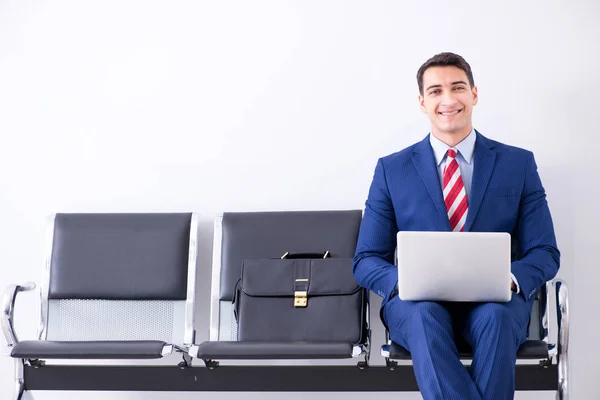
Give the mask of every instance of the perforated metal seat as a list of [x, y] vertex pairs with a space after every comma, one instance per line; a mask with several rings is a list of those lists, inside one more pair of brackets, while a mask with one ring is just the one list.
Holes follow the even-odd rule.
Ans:
[[[539, 340], [528, 340], [519, 347], [517, 354], [517, 359], [534, 359], [543, 360], [548, 359], [549, 355], [547, 342]], [[411, 360], [411, 353], [403, 347], [394, 342], [390, 344], [382, 346], [382, 354], [392, 360]], [[463, 348], [459, 350], [459, 355], [461, 359], [472, 359], [472, 350]]]
[[57, 214], [51, 218], [46, 262], [41, 285], [41, 329], [38, 340], [19, 341], [13, 329], [14, 302], [18, 292], [34, 289], [34, 285], [13, 286], [7, 289], [4, 306], [3, 330], [13, 358], [17, 363], [17, 399], [21, 398], [25, 385], [22, 373], [24, 363], [41, 366], [44, 359], [139, 359], [160, 358], [174, 351], [180, 352], [189, 365], [190, 359], [186, 351], [194, 340], [193, 320], [196, 254], [197, 216], [190, 213], [157, 214]]
[[[517, 360], [538, 360], [541, 371], [547, 370], [551, 375], [555, 370], [547, 368], [556, 362], [558, 369], [558, 379], [556, 383], [557, 399], [568, 399], [568, 354], [569, 332], [568, 295], [567, 287], [562, 280], [557, 279], [546, 284], [538, 291], [533, 307], [529, 325], [529, 339], [519, 347], [517, 354]], [[387, 367], [393, 370], [398, 366], [397, 360], [411, 360], [411, 354], [407, 349], [390, 340], [389, 334], [386, 330], [386, 344], [381, 346], [381, 355], [385, 358]], [[549, 340], [549, 328], [551, 316], [549, 305], [553, 293], [556, 306], [556, 313], [558, 332], [555, 343]], [[471, 349], [465, 342], [458, 342], [457, 346], [460, 358], [467, 360], [473, 358]], [[547, 387], [548, 391], [554, 387]], [[518, 364], [517, 369], [523, 366]]]
[[[233, 312], [232, 301], [236, 284], [240, 276], [242, 260], [246, 258], [265, 258], [282, 255], [287, 251], [303, 253], [319, 252], [326, 249], [336, 256], [353, 258], [362, 215], [360, 210], [343, 211], [260, 212], [252, 213], [226, 213], [216, 218], [213, 258], [210, 341], [194, 346], [190, 350], [190, 355], [203, 359], [210, 368], [219, 365], [215, 360], [224, 359], [252, 360], [265, 359], [337, 359], [350, 358], [364, 355], [366, 360], [359, 364], [366, 366], [369, 354], [368, 333], [364, 333], [364, 343], [353, 344], [327, 341], [326, 337], [320, 342], [276, 342], [262, 341], [258, 343], [237, 341], [237, 324]], [[368, 332], [368, 303], [365, 303], [363, 312], [367, 313], [364, 330]]]
[[17, 358], [61, 359], [146, 359], [159, 358], [172, 352], [172, 346], [163, 341], [52, 341], [40, 340], [38, 341], [24, 341], [16, 344], [11, 351], [11, 356]]

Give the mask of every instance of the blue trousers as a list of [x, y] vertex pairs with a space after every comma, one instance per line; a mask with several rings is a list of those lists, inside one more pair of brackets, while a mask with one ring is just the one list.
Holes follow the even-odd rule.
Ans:
[[[417, 382], [424, 400], [465, 400], [469, 399], [486, 400], [502, 400], [514, 398], [514, 374], [518, 347], [525, 341], [532, 303], [527, 303], [521, 295], [513, 294], [511, 301], [507, 303], [460, 303], [403, 301], [396, 295], [385, 305], [383, 315], [393, 341], [410, 351]], [[460, 362], [456, 341], [465, 341], [473, 348], [473, 358], [470, 371]]]

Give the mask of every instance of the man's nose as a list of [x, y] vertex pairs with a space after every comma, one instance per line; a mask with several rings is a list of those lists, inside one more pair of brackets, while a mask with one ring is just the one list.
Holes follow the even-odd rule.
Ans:
[[456, 105], [457, 101], [455, 97], [451, 91], [445, 91], [442, 95], [441, 101], [441, 105], [446, 106], [451, 106]]

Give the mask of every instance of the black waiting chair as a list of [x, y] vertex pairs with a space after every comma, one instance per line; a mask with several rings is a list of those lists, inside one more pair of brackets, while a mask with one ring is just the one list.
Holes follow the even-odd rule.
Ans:
[[[351, 260], [354, 255], [362, 214], [360, 210], [346, 211], [318, 211], [226, 213], [216, 218], [215, 223], [210, 316], [210, 340], [191, 347], [189, 355], [203, 360], [208, 367], [216, 369], [220, 360], [344, 359], [363, 355], [365, 360], [358, 363], [363, 369], [368, 365], [369, 349], [368, 304], [368, 293], [357, 285], [352, 276]], [[364, 294], [362, 302], [351, 311], [363, 325], [355, 328], [363, 332], [360, 342], [352, 343], [340, 341], [338, 332], [327, 332], [315, 339], [316, 334], [309, 340], [279, 341], [259, 340], [238, 340], [236, 316], [232, 302], [244, 260], [264, 258], [278, 258], [286, 252], [315, 253], [325, 251], [335, 257], [348, 259], [348, 268], [343, 268], [343, 279], [347, 278], [356, 289]], [[311, 300], [309, 288], [309, 306], [318, 307], [316, 300]], [[293, 302], [288, 304], [293, 314]], [[292, 278], [290, 284], [293, 289]]]
[[49, 240], [41, 284], [41, 319], [39, 340], [19, 341], [13, 327], [13, 318], [15, 299], [18, 293], [35, 289], [33, 284], [9, 286], [5, 295], [2, 325], [6, 340], [16, 364], [16, 380], [15, 399], [21, 399], [27, 389], [24, 372], [25, 365], [44, 368], [45, 360], [54, 359], [80, 360], [107, 359], [157, 359], [177, 351], [181, 353], [187, 366], [192, 361], [186, 352], [194, 340], [194, 303], [196, 260], [197, 216], [191, 213], [139, 214], [57, 214], [51, 218]]
[[[518, 350], [517, 360], [537, 360], [540, 372], [554, 373], [554, 369], [548, 368], [555, 362], [558, 368], [558, 381], [554, 387], [550, 386], [547, 390], [557, 390], [557, 399], [568, 400], [568, 354], [569, 332], [568, 303], [568, 294], [567, 287], [563, 281], [557, 279], [548, 283], [538, 291], [533, 307], [530, 321], [528, 341], [522, 344]], [[390, 339], [389, 332], [386, 331], [386, 343], [381, 348], [381, 355], [385, 358], [387, 367], [393, 370], [398, 366], [398, 360], [411, 360], [410, 352]], [[555, 296], [555, 301], [557, 312], [558, 337], [556, 342], [549, 341], [549, 330], [551, 314], [550, 309], [550, 302], [553, 292]], [[457, 344], [461, 359], [468, 360], [472, 358], [472, 351], [465, 342]], [[525, 365], [517, 363], [517, 370]]]

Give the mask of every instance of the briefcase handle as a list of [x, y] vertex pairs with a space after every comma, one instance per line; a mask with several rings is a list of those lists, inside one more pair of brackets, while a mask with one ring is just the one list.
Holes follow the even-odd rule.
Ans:
[[325, 259], [331, 256], [329, 251], [325, 251], [324, 253], [292, 253], [288, 252], [284, 253], [281, 257], [281, 259], [312, 259], [321, 258]]

